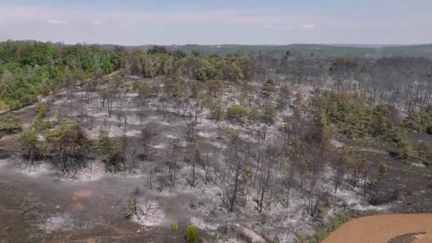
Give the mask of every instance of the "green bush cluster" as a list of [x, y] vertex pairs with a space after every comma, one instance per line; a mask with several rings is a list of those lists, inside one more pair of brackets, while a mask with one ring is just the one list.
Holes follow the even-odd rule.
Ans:
[[418, 152], [403, 133], [399, 133], [395, 132], [393, 135], [393, 139], [392, 139], [395, 145], [396, 149], [393, 156], [403, 160], [412, 159], [417, 159], [419, 154], [418, 153]]
[[240, 104], [233, 104], [228, 107], [225, 114], [226, 119], [233, 121], [238, 121], [243, 122], [247, 120], [251, 122], [256, 122], [261, 121], [269, 124], [273, 123], [277, 115], [277, 111], [273, 104], [270, 103], [266, 104], [261, 112], [257, 108], [253, 107], [249, 108]]
[[2, 136], [14, 133], [21, 131], [21, 127], [16, 116], [12, 114], [7, 114], [0, 122], [0, 137], [2, 137]]
[[29, 159], [30, 163], [31, 163], [35, 160], [40, 158], [42, 155], [43, 148], [41, 143], [38, 140], [37, 134], [34, 130], [30, 130], [23, 133], [20, 138], [20, 142], [23, 156], [28, 159]]
[[369, 136], [374, 137], [380, 136], [388, 134], [390, 129], [398, 122], [391, 119], [389, 108], [385, 106], [381, 106], [373, 107], [369, 105], [369, 101], [367, 97], [355, 94], [342, 92], [324, 92], [323, 94], [313, 100], [313, 104], [323, 109], [327, 115], [331, 123], [335, 124], [339, 131], [349, 138], [356, 139], [362, 139]]
[[123, 170], [125, 166], [126, 149], [127, 145], [127, 140], [125, 136], [118, 138], [110, 138], [107, 130], [103, 128], [99, 131], [99, 135], [95, 145], [96, 147], [96, 151], [98, 155], [102, 156], [103, 160], [108, 171], [115, 172]]
[[399, 117], [399, 113], [393, 106], [381, 104], [376, 105], [372, 105], [370, 100], [367, 97], [347, 92], [325, 92], [321, 95], [313, 98], [312, 103], [313, 106], [323, 110], [326, 114], [330, 122], [336, 126], [337, 130], [349, 138], [354, 139], [377, 138], [381, 138], [387, 141], [391, 141], [405, 132], [404, 125]]
[[[31, 163], [36, 160], [44, 158], [49, 160], [62, 171], [66, 173], [79, 168], [86, 166], [86, 162], [90, 149], [90, 142], [87, 137], [79, 122], [71, 119], [64, 119], [52, 129], [46, 131], [42, 130], [37, 130], [35, 127], [22, 133], [19, 140], [21, 147], [23, 157], [27, 158]], [[46, 138], [44, 139], [39, 139], [39, 136]]]
[[38, 131], [44, 131], [52, 127], [49, 121], [45, 120], [47, 112], [48, 112], [49, 108], [49, 106], [45, 103], [39, 103], [36, 107], [36, 120], [34, 124], [34, 128]]
[[392, 106], [383, 104], [373, 105], [367, 97], [345, 92], [325, 92], [320, 95], [312, 99], [312, 108], [324, 111], [326, 115], [326, 119], [337, 128], [338, 131], [349, 138], [357, 140], [361, 140], [374, 138], [387, 143], [393, 147], [392, 154], [395, 157], [404, 160], [420, 158], [420, 154], [426, 154], [425, 152], [421, 153], [412, 144], [406, 136], [407, 129], [411, 129], [420, 132], [427, 132], [430, 125], [432, 130], [432, 109], [426, 109], [421, 112], [411, 112], [408, 117], [403, 120], [399, 117], [399, 112]]
[[432, 134], [432, 106], [431, 108], [430, 106], [425, 109], [418, 111], [411, 111], [406, 118], [405, 118], [403, 123], [405, 127], [411, 129], [420, 133], [425, 133]]
[[427, 144], [423, 142], [418, 147], [418, 155], [421, 160], [426, 164], [430, 166], [431, 164], [432, 166], [432, 145], [428, 144]]
[[227, 108], [226, 115], [227, 119], [231, 120], [235, 120], [240, 121], [248, 117], [250, 111], [249, 108], [239, 104], [232, 104]]
[[78, 121], [70, 119], [64, 119], [53, 129], [49, 130], [45, 133], [46, 143], [46, 148], [45, 154], [51, 158], [52, 158], [55, 165], [65, 172], [85, 165], [84, 163], [90, 148], [90, 143], [81, 125]]

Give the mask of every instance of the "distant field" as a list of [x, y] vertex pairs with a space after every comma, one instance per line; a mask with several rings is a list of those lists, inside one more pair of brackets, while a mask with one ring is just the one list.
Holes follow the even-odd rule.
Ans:
[[386, 215], [381, 215], [369, 216], [355, 219], [343, 225], [338, 229], [329, 235], [323, 242], [326, 243], [338, 243], [342, 242], [357, 243], [393, 243], [412, 242], [419, 243], [432, 242], [432, 214], [388, 214]]

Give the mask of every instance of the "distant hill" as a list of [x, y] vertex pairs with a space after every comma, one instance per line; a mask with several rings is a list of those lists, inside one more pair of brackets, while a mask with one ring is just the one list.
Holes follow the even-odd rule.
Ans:
[[[188, 53], [195, 51], [205, 54], [215, 54], [224, 55], [232, 53], [251, 54], [274, 52], [285, 52], [289, 51], [307, 56], [313, 55], [322, 56], [340, 56], [363, 57], [401, 56], [411, 56], [432, 58], [432, 44], [418, 45], [360, 45], [336, 44], [332, 45], [314, 44], [302, 44], [280, 45], [191, 45], [176, 45], [164, 46], [170, 50], [180, 50]], [[125, 46], [125, 48], [129, 50], [138, 49], [146, 50], [155, 45], [144, 45], [142, 46]], [[114, 48], [114, 45], [102, 45], [106, 48]]]

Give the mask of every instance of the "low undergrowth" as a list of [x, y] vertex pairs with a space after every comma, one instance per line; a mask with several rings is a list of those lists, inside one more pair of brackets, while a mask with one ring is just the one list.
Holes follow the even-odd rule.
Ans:
[[343, 224], [349, 221], [353, 218], [353, 214], [349, 212], [346, 211], [339, 214], [328, 222], [328, 223], [324, 225], [316, 231], [314, 235], [309, 239], [305, 242], [313, 243], [320, 242], [324, 240], [330, 233], [334, 231], [338, 228]]

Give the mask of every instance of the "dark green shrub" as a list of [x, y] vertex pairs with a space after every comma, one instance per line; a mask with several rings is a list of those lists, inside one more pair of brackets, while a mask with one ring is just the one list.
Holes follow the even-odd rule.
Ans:
[[43, 103], [39, 103], [36, 107], [36, 111], [37, 119], [44, 119], [46, 117], [46, 113], [47, 113], [49, 108], [47, 104]]
[[391, 154], [395, 157], [399, 159], [405, 160], [410, 159], [414, 159], [418, 158], [418, 153], [410, 142], [406, 137], [404, 134], [395, 134], [394, 138], [393, 136], [393, 141], [396, 147], [396, 150]]
[[248, 116], [249, 112], [249, 109], [239, 104], [231, 104], [227, 109], [226, 115], [227, 119], [231, 120], [235, 120], [240, 121]]
[[198, 230], [196, 226], [192, 224], [189, 224], [187, 227], [185, 234], [185, 238], [188, 243], [197, 243], [199, 239], [198, 234]]
[[39, 158], [41, 155], [41, 150], [40, 146], [41, 146], [38, 140], [37, 135], [35, 131], [31, 130], [23, 133], [20, 138], [20, 142], [23, 156], [28, 159], [32, 162], [35, 159]]
[[128, 206], [123, 213], [124, 217], [128, 219], [129, 219], [134, 215], [136, 215], [137, 211], [137, 198], [135, 194], [128, 199]]
[[170, 225], [170, 228], [172, 232], [177, 232], [178, 228], [178, 224], [177, 221], [172, 221]]

